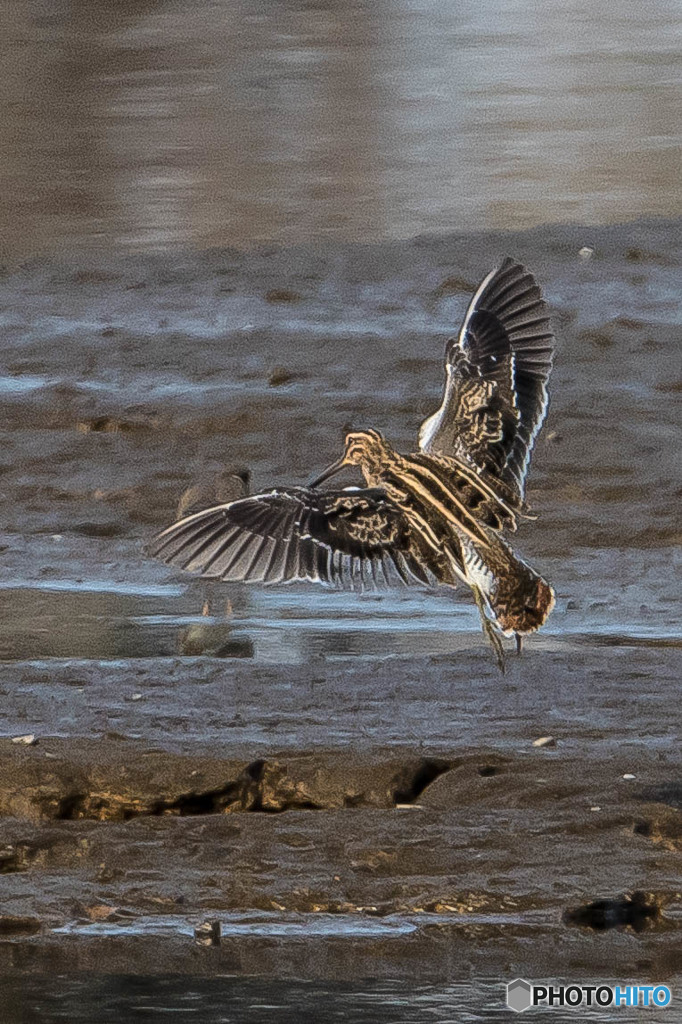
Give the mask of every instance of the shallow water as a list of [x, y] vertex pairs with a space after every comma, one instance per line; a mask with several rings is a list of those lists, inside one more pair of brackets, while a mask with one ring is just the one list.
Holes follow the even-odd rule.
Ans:
[[[19, 981], [0, 982], [6, 1010], [6, 1024], [55, 1024], [60, 1021], [78, 1024], [116, 1024], [120, 1021], [185, 1020], [200, 1019], [208, 1024], [295, 1024], [298, 1020], [315, 1024], [322, 1020], [369, 1024], [470, 1024], [492, 1020], [509, 1020], [511, 1012], [505, 1003], [505, 983], [489, 979], [441, 985], [364, 980], [353, 984], [322, 985], [297, 981], [272, 981], [231, 978], [192, 979], [161, 977], [146, 978], [110, 975], [96, 978], [82, 977], [31, 978], [29, 991]], [[555, 1007], [532, 1009], [531, 1019], [564, 1024], [580, 1019], [600, 1024], [614, 1019], [614, 1011], [588, 1008], [574, 1009]], [[660, 1024], [674, 1017], [674, 1009], [618, 1009], [618, 1020], [635, 1021], [645, 1012], [646, 1020]]]
[[678, 62], [682, 38], [682, 13], [676, 0], [623, 0], [610, 4], [573, 0], [558, 5], [532, 0], [461, 0], [234, 0], [230, 3], [153, 0], [94, 5], [84, 0], [54, 6], [20, 0], [4, 10], [0, 49], [0, 128], [5, 149], [0, 176], [0, 236], [5, 260], [84, 245], [148, 250], [273, 241], [292, 243], [327, 236], [342, 239], [406, 238], [422, 232], [496, 227], [517, 228], [548, 222], [610, 223], [645, 215], [679, 214], [679, 111], [682, 99]]
[[6, 361], [0, 384], [1, 494], [5, 501], [0, 604], [0, 654], [6, 659], [154, 657], [222, 652], [224, 656], [303, 664], [312, 657], [445, 654], [482, 644], [474, 610], [465, 595], [399, 590], [364, 596], [328, 593], [306, 585], [275, 588], [201, 585], [146, 558], [143, 544], [173, 519], [181, 493], [198, 480], [207, 486], [204, 505], [214, 504], [216, 472], [248, 467], [254, 492], [282, 484], [303, 484], [335, 456], [348, 425], [378, 427], [402, 451], [413, 448], [419, 422], [437, 406], [442, 386], [442, 346], [465, 308], [469, 284], [503, 251], [512, 251], [535, 267], [552, 302], [559, 340], [549, 420], [536, 445], [528, 493], [538, 521], [523, 524], [514, 543], [556, 586], [557, 606], [544, 631], [529, 644], [543, 650], [589, 643], [662, 646], [679, 643], [681, 611], [675, 572], [679, 562], [677, 352], [682, 311], [679, 297], [680, 231], [674, 220], [591, 230], [594, 258], [579, 259], [585, 229], [548, 226], [524, 233], [434, 237], [372, 246], [330, 243], [245, 253], [221, 250], [180, 256], [109, 256], [86, 267], [76, 258], [30, 264], [0, 281]]

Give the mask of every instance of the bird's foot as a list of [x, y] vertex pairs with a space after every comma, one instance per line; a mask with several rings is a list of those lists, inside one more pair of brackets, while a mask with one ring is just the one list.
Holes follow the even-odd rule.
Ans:
[[486, 618], [483, 624], [484, 631], [494, 651], [499, 670], [504, 674], [506, 669], [505, 652], [503, 643], [500, 635], [489, 620]]
[[493, 649], [499, 669], [504, 675], [506, 666], [505, 657], [505, 652], [501, 636], [488, 617], [486, 610], [485, 600], [481, 592], [477, 587], [472, 587], [475, 602], [479, 611], [481, 621], [482, 629]]

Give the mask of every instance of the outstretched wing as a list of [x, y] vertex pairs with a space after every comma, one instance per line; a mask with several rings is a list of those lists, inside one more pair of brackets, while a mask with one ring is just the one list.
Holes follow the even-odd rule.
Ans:
[[420, 447], [429, 454], [472, 462], [507, 487], [520, 501], [523, 497], [530, 457], [535, 439], [545, 417], [548, 401], [547, 384], [552, 365], [554, 338], [546, 304], [535, 278], [524, 266], [508, 258], [482, 281], [469, 306], [459, 336], [449, 342], [446, 351], [446, 386], [441, 407], [421, 425], [419, 439]]
[[178, 522], [157, 535], [148, 552], [170, 564], [205, 577], [230, 581], [255, 581], [272, 584], [304, 579], [342, 588], [359, 589], [372, 588], [396, 579], [408, 584], [432, 585], [437, 582], [455, 586], [455, 579], [445, 559], [430, 550], [412, 530], [402, 511], [388, 500], [382, 489], [360, 489], [337, 491], [295, 488], [278, 489], [204, 510]]

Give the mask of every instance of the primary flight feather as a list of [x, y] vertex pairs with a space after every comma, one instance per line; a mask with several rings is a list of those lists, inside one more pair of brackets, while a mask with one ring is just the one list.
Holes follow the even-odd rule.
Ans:
[[[446, 380], [442, 404], [419, 428], [419, 452], [401, 455], [375, 429], [348, 434], [343, 455], [307, 488], [280, 488], [197, 512], [170, 526], [155, 538], [149, 552], [167, 562], [210, 579], [272, 583], [304, 580], [363, 590], [396, 581], [424, 586], [465, 584], [472, 590], [484, 630], [503, 668], [502, 635], [516, 635], [518, 647], [522, 637], [543, 625], [555, 602], [551, 585], [514, 553], [503, 533], [515, 531], [518, 518], [526, 515], [525, 487], [533, 445], [546, 415], [554, 339], [547, 308], [533, 274], [509, 257], [484, 278], [472, 298], [459, 333], [446, 347]], [[349, 464], [360, 467], [367, 487], [333, 491], [319, 490], [319, 484]]]

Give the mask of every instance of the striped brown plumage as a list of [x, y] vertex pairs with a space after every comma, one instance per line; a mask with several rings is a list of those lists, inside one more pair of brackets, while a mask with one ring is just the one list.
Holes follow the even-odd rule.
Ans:
[[[343, 455], [307, 488], [280, 488], [198, 512], [163, 531], [151, 545], [151, 553], [172, 564], [205, 577], [275, 583], [304, 579], [339, 587], [369, 588], [399, 580], [406, 584], [455, 586], [459, 580], [471, 589], [487, 635], [502, 667], [504, 660], [500, 635], [524, 636], [542, 626], [554, 605], [554, 595], [548, 583], [512, 551], [503, 533], [515, 531], [518, 519], [527, 515], [524, 493], [532, 448], [546, 412], [554, 339], [545, 303], [534, 277], [521, 265], [507, 258], [483, 280], [470, 303], [459, 335], [446, 346], [446, 387], [440, 408], [421, 425], [418, 453], [400, 455], [375, 429], [348, 434]], [[359, 466], [367, 486], [326, 492], [317, 486], [345, 466]]]

